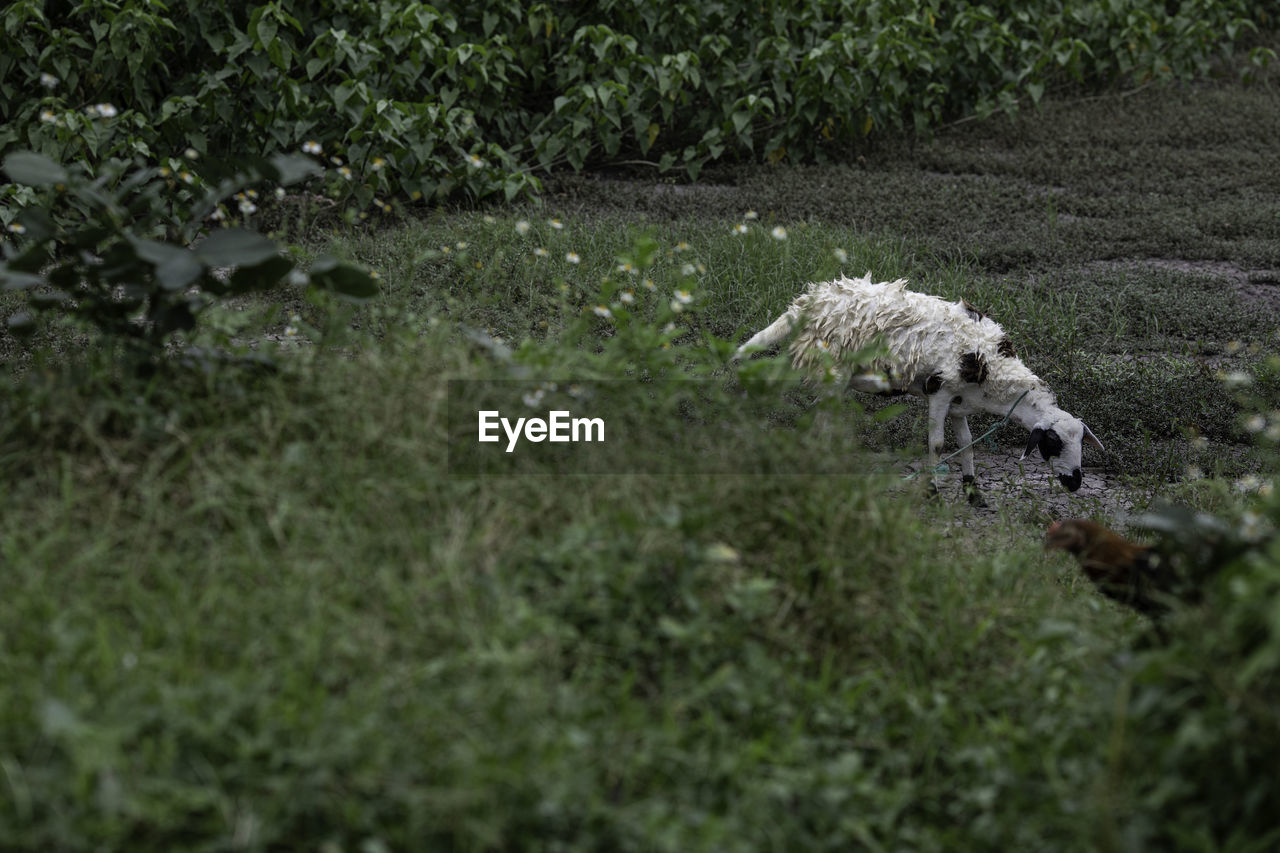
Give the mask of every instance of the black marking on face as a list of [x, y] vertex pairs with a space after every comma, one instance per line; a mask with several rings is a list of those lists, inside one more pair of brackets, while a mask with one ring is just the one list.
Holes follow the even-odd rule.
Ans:
[[926, 379], [923, 384], [923, 390], [926, 395], [930, 395], [935, 393], [941, 388], [942, 382], [942, 377], [938, 374], [933, 374]]
[[957, 395], [952, 398], [952, 405], [960, 405], [965, 401], [962, 395]]
[[1001, 357], [1016, 358], [1016, 352], [1011, 342], [1006, 337], [1002, 337], [997, 344], [997, 352]]
[[1054, 429], [1048, 429], [1036, 428], [1031, 431], [1024, 453], [1028, 454], [1037, 449], [1046, 461], [1061, 454], [1063, 442]]
[[1076, 467], [1069, 475], [1057, 474], [1059, 480], [1068, 491], [1073, 492], [1077, 491], [1080, 487], [1082, 482], [1082, 473], [1080, 469]]
[[974, 322], [980, 322], [985, 316], [981, 311], [965, 300], [961, 299], [961, 305], [963, 309]]
[[979, 352], [965, 353], [960, 357], [959, 370], [960, 379], [968, 383], [979, 384], [985, 381], [989, 372], [986, 361]]

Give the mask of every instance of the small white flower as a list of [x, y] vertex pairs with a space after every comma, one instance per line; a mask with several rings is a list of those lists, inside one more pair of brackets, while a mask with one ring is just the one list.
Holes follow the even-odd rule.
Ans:
[[787, 239], [787, 230], [782, 226], [780, 225], [773, 228], [770, 233], [773, 238], [780, 241]]
[[353, 179], [353, 173], [351, 169], [347, 166], [343, 166], [338, 169], [340, 174], [345, 180], [350, 181]]
[[597, 305], [593, 307], [593, 313], [602, 318], [608, 318], [612, 317], [612, 312], [607, 306], [601, 305]]
[[845, 264], [848, 260], [848, 256], [847, 251], [842, 248], [835, 248], [833, 251], [833, 255], [839, 264]]
[[458, 241], [455, 245], [458, 250], [461, 251], [467, 249], [469, 244], [465, 241]]
[[381, 157], [375, 157], [371, 163], [370, 167], [372, 171], [380, 171], [386, 164], [386, 160]]
[[656, 283], [650, 278], [645, 278], [642, 282], [642, 286], [647, 290], [652, 292], [657, 290]]
[[617, 271], [633, 275], [637, 272], [634, 266], [629, 262], [624, 262], [617, 265]]
[[683, 312], [684, 308], [684, 303], [674, 299], [669, 303], [671, 310], [675, 313], [679, 313]]
[[1246, 511], [1241, 518], [1240, 534], [1244, 539], [1255, 542], [1261, 540], [1265, 532], [1266, 524], [1264, 519], [1258, 513], [1251, 511]]
[[282, 200], [286, 197], [286, 192], [283, 187], [277, 187], [274, 191], [275, 198], [278, 200]]
[[748, 210], [744, 215], [744, 220], [754, 220], [758, 219], [758, 213], [753, 210]]
[[577, 398], [581, 396], [583, 392], [583, 390], [581, 386], [575, 383], [570, 385], [566, 390], [567, 394], [572, 397]]
[[681, 271], [682, 275], [686, 277], [692, 276], [696, 270], [695, 266], [691, 263], [687, 263], [682, 266]]
[[329, 158], [331, 163], [336, 167], [343, 165], [343, 161], [341, 157], [334, 155]]
[[635, 297], [633, 292], [629, 290], [622, 292], [619, 296], [619, 300], [622, 304], [629, 305], [633, 304], [635, 300]]
[[43, 71], [40, 76], [40, 84], [45, 88], [52, 89], [57, 87], [60, 81], [58, 77]]
[[679, 289], [674, 292], [675, 301], [683, 305], [689, 304], [692, 300], [692, 295], [690, 291], [683, 289]]
[[51, 110], [42, 110], [39, 116], [39, 120], [43, 123], [50, 124], [57, 124], [57, 117]]
[[111, 103], [100, 103], [89, 108], [90, 114], [92, 116], [108, 119], [118, 116], [118, 111]]
[[736, 563], [740, 562], [740, 555], [738, 551], [731, 546], [721, 542], [710, 544], [705, 550], [703, 555], [708, 562], [717, 563]]
[[17, 222], [12, 222], [7, 227], [10, 232], [16, 234], [22, 234], [26, 232], [25, 226]]
[[1242, 477], [1235, 481], [1234, 488], [1238, 491], [1245, 493], [1255, 492], [1260, 488], [1262, 481], [1257, 475], [1250, 474]]
[[815, 345], [817, 349], [823, 352], [829, 352], [831, 348], [829, 342], [825, 340], [818, 340]]
[[557, 218], [552, 218], [548, 223], [553, 229], [557, 230], [561, 230], [564, 228], [564, 224], [561, 220]]
[[1189, 481], [1193, 481], [1202, 479], [1204, 475], [1201, 469], [1197, 466], [1192, 465], [1185, 468], [1184, 475], [1185, 479]]
[[1248, 374], [1242, 371], [1232, 371], [1222, 375], [1222, 381], [1230, 388], [1235, 388], [1246, 387], [1252, 383], [1252, 377]]
[[544, 397], [544, 393], [541, 389], [537, 389], [532, 392], [527, 392], [522, 395], [522, 400], [526, 406], [533, 408], [538, 406]]
[[193, 161], [199, 158], [199, 154], [193, 147], [189, 147], [185, 149], [183, 156], [187, 159]]
[[497, 221], [495, 216], [489, 214], [485, 214], [482, 218], [483, 223], [491, 225], [496, 224]]
[[223, 208], [219, 207], [212, 212], [208, 217], [216, 221], [220, 221], [224, 219], [226, 214]]
[[315, 155], [319, 155], [322, 154], [322, 146], [317, 142], [313, 140], [309, 140], [303, 143], [302, 149], [304, 153]]
[[565, 259], [568, 263], [577, 265], [576, 264], [580, 263], [581, 257], [575, 252], [570, 251], [566, 254]]
[[250, 215], [256, 212], [257, 208], [254, 203], [246, 199], [239, 202], [239, 208], [242, 214], [246, 215]]
[[178, 178], [188, 185], [195, 183], [195, 178], [193, 174], [185, 170], [178, 173]]
[[533, 249], [533, 255], [540, 258], [545, 257], [549, 254], [547, 249], [541, 247], [537, 247]]
[[668, 322], [661, 331], [665, 335], [670, 335], [675, 333], [678, 328], [674, 322]]
[[288, 325], [284, 330], [284, 335], [288, 337], [295, 337], [298, 333], [298, 329], [292, 325]]
[[744, 223], [739, 223], [734, 226], [733, 231], [734, 235], [744, 235], [749, 232], [748, 226]]
[[1254, 414], [1246, 419], [1244, 423], [1244, 427], [1246, 431], [1252, 434], [1256, 434], [1266, 428], [1266, 420], [1264, 416], [1260, 414]]
[[519, 220], [515, 225], [515, 229], [519, 235], [526, 235], [531, 229], [531, 224], [526, 220]]
[[689, 243], [685, 241], [679, 241], [675, 246], [675, 252], [683, 252], [687, 251], [691, 248]]

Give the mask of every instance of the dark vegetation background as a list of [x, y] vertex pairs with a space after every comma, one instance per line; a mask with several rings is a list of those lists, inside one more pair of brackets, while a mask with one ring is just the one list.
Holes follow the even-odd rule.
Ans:
[[[1277, 235], [1275, 3], [556, 3], [491, 7], [388, 3], [28, 3], [0, 12], [0, 147], [5, 158], [0, 414], [0, 847], [15, 849], [627, 850], [968, 849], [1268, 850], [1276, 846], [1280, 566], [1275, 488]], [[721, 376], [734, 343], [777, 313], [807, 280], [867, 271], [980, 305], [1009, 329], [1022, 356], [1107, 443], [1108, 501], [1075, 500], [1070, 510], [1114, 525], [1164, 499], [1210, 513], [1261, 543], [1206, 583], [1203, 603], [1177, 611], [1161, 630], [1096, 594], [1071, 562], [1043, 554], [1040, 537], [1056, 506], [1033, 487], [1008, 487], [994, 513], [925, 501], [897, 475], [922, 436], [918, 412], [876, 412], [862, 400], [829, 401], [841, 430], [764, 432], [750, 416], [727, 422], [744, 454], [812, 470], [834, 454], [864, 458], [868, 476], [456, 478], [447, 468], [448, 379], [528, 381], [530, 394], [627, 375]], [[224, 225], [266, 230], [280, 251], [237, 235], [263, 288], [172, 287], [179, 266]], [[142, 363], [116, 340], [139, 320], [109, 313], [137, 292], [143, 307], [182, 295], [193, 322], [160, 335]], [[378, 270], [377, 294], [327, 263], [328, 252]], [[658, 397], [636, 417], [666, 429], [683, 401]], [[121, 274], [92, 312], [80, 276]], [[756, 359], [740, 381], [788, 375], [784, 359]], [[670, 471], [676, 446], [616, 449], [659, 457]], [[31, 284], [57, 262], [76, 273]], [[311, 165], [268, 159], [304, 150]]]

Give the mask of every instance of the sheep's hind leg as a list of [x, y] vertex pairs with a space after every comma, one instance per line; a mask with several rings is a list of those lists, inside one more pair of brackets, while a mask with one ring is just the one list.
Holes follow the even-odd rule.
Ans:
[[968, 502], [975, 507], [983, 507], [987, 505], [980, 490], [976, 485], [974, 458], [971, 432], [965, 415], [949, 415], [953, 431], [958, 445], [962, 448], [960, 452], [963, 490]]

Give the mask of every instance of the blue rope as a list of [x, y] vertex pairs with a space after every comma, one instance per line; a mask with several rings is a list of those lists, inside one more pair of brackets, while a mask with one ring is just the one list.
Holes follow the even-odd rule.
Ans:
[[[1029, 388], [1020, 395], [1003, 418], [976, 439], [939, 460], [932, 470], [934, 474], [945, 474], [950, 470], [946, 462], [994, 433], [1006, 424], [1011, 418], [1013, 412], [1029, 391]], [[904, 479], [909, 480], [930, 469], [923, 469], [904, 476]]]

